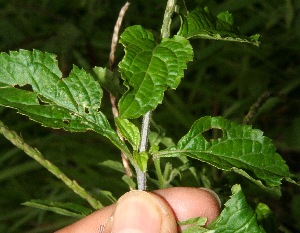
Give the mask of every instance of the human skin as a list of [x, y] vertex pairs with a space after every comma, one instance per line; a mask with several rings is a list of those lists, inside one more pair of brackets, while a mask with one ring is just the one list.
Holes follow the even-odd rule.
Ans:
[[109, 206], [97, 211], [86, 217], [56, 232], [57, 233], [107, 233], [109, 232], [118, 233], [174, 233], [181, 232], [182, 228], [177, 226], [177, 221], [182, 221], [191, 218], [203, 216], [207, 218], [207, 225], [216, 219], [220, 212], [220, 202], [216, 194], [211, 191], [206, 189], [186, 187], [174, 187], [172, 188], [157, 190], [152, 192], [138, 191], [131, 191], [121, 196], [117, 203]]

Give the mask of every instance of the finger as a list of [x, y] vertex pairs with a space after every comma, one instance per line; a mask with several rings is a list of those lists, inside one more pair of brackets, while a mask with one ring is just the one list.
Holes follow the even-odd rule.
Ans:
[[111, 232], [126, 233], [169, 233], [177, 233], [177, 224], [173, 214], [172, 210], [166, 202], [160, 197], [151, 193], [146, 192], [142, 191], [131, 191], [122, 196], [119, 200], [113, 217], [112, 228]]
[[216, 194], [213, 191], [206, 189], [187, 187], [175, 187], [154, 191], [154, 193], [158, 195], [164, 199], [171, 207], [174, 212], [176, 220], [179, 221], [187, 220], [188, 219], [202, 216], [208, 218], [207, 224], [211, 223], [214, 220], [219, 216], [220, 212], [220, 200]]
[[137, 232], [150, 233], [158, 232], [163, 233], [177, 233], [177, 224], [172, 210], [166, 202], [160, 197], [154, 194], [142, 191], [135, 190], [125, 194], [120, 198], [116, 204], [110, 206], [95, 212], [88, 216], [78, 221], [67, 227], [56, 232], [57, 233], [97, 233], [120, 232], [124, 233], [127, 232], [133, 233]]
[[[203, 189], [183, 187], [172, 188], [154, 191], [154, 193], [150, 193], [139, 191], [133, 191], [125, 194], [119, 199], [118, 203], [107, 207], [95, 212], [88, 216], [63, 229], [56, 232], [57, 233], [102, 233], [111, 232], [112, 227], [118, 228], [119, 227], [126, 227], [126, 222], [132, 219], [136, 222], [140, 222], [154, 226], [160, 226], [161, 232], [176, 232], [176, 224], [175, 220], [180, 221], [195, 217], [204, 216], [208, 218], [208, 223], [214, 220], [218, 215], [220, 211], [220, 204], [217, 196], [210, 191]], [[152, 214], [148, 214], [148, 217], [141, 217], [148, 213], [154, 213], [151, 225], [149, 220]], [[132, 211], [130, 216], [128, 211]], [[118, 205], [118, 211], [115, 209]], [[133, 225], [134, 228], [139, 226]], [[138, 217], [139, 221], [135, 221]], [[148, 221], [140, 221], [146, 219]], [[141, 204], [146, 203], [144, 206]]]
[[114, 211], [116, 207], [116, 204], [114, 204], [97, 211], [96, 211], [84, 218], [62, 229], [55, 232], [56, 233], [104, 233], [105, 227], [107, 225], [109, 225], [109, 221], [110, 221]]

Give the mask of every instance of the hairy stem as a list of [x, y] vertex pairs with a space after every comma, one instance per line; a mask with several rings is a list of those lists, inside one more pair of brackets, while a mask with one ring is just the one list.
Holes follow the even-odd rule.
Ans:
[[[151, 111], [149, 111], [144, 115], [141, 131], [141, 139], [139, 148], [139, 152], [144, 152], [147, 150], [148, 140], [148, 136], [150, 127]], [[137, 176], [138, 189], [141, 190], [146, 190], [146, 172], [142, 172], [138, 165], [136, 168]]]
[[[164, 15], [163, 24], [162, 23], [161, 34], [162, 38], [168, 38], [170, 35], [170, 27], [172, 19], [173, 14], [175, 10], [176, 2], [176, 0], [168, 0], [166, 8]], [[149, 111], [144, 115], [143, 120], [141, 132], [141, 141], [139, 151], [142, 152], [146, 151], [148, 142], [148, 135], [150, 127], [151, 111]], [[146, 190], [146, 172], [142, 172], [140, 168], [137, 165], [136, 169], [137, 175], [138, 189], [141, 190]]]
[[5, 139], [6, 138], [13, 144], [17, 147], [22, 150], [28, 155], [49, 171], [59, 179], [63, 181], [66, 185], [82, 198], [86, 200], [95, 210], [100, 209], [104, 206], [97, 200], [93, 197], [83, 188], [75, 181], [69, 178], [57, 167], [49, 161], [44, 158], [40, 151], [36, 149], [25, 143], [24, 139], [21, 137], [15, 132], [11, 130], [0, 121], [0, 133], [4, 135]]

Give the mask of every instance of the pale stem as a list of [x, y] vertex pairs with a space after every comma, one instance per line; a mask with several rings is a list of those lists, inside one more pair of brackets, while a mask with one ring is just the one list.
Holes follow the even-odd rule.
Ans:
[[[176, 0], [168, 0], [166, 8], [164, 15], [163, 24], [162, 23], [161, 34], [162, 38], [168, 38], [170, 35], [170, 27], [172, 19], [173, 14], [175, 10], [176, 2]], [[144, 115], [143, 120], [141, 132], [141, 141], [139, 151], [141, 152], [145, 152], [147, 148], [148, 142], [148, 135], [150, 128], [151, 110]], [[136, 166], [137, 177], [138, 187], [139, 190], [146, 190], [146, 172], [142, 172], [138, 166]]]
[[[139, 152], [144, 152], [147, 150], [148, 140], [148, 136], [150, 127], [151, 111], [149, 111], [144, 115], [141, 131], [141, 139], [140, 143]], [[136, 165], [137, 178], [138, 188], [140, 190], [146, 190], [146, 172], [142, 172], [138, 165], [137, 167]]]

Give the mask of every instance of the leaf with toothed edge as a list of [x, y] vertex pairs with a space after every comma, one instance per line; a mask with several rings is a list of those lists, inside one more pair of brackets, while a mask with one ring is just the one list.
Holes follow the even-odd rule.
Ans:
[[130, 26], [122, 33], [120, 41], [125, 48], [125, 55], [119, 66], [124, 83], [129, 89], [122, 97], [119, 102], [120, 117], [125, 118], [138, 118], [150, 110], [153, 110], [162, 101], [164, 93], [168, 88], [176, 88], [179, 84], [186, 68], [186, 63], [192, 60], [193, 54], [192, 48], [188, 40], [180, 36], [175, 36], [172, 38], [163, 39], [161, 42], [157, 40], [151, 31], [145, 29], [140, 26]]
[[210, 230], [213, 230], [214, 233], [249, 233], [247, 232], [256, 233], [265, 233], [265, 230], [258, 224], [257, 217], [254, 211], [247, 202], [247, 201], [243, 192], [240, 185], [234, 185], [232, 188], [232, 195], [230, 199], [225, 203], [225, 207], [218, 218], [212, 223], [206, 227]]
[[100, 110], [102, 94], [102, 90], [98, 82], [95, 81], [92, 76], [75, 66], [67, 78], [62, 78], [62, 74], [58, 67], [58, 64], [55, 55], [34, 50], [32, 51], [21, 50], [18, 52], [0, 53], [0, 64], [1, 68], [0, 75], [0, 105], [17, 109], [19, 113], [23, 114], [47, 127], [60, 128], [70, 131], [82, 132], [83, 131], [92, 130], [107, 137], [119, 148], [124, 150], [128, 150], [125, 144], [119, 138], [117, 134], [111, 127], [106, 118]]
[[189, 39], [197, 38], [204, 39], [208, 39], [228, 41], [239, 42], [250, 43], [257, 46], [259, 45], [259, 35], [257, 34], [247, 37], [241, 34], [238, 28], [233, 25], [233, 19], [232, 15], [228, 12], [224, 12], [220, 13], [217, 17], [211, 14], [207, 8], [203, 9], [199, 7], [185, 15], [181, 15], [181, 27], [178, 33], [178, 35], [182, 36]]
[[[158, 152], [157, 155], [161, 157], [168, 157], [184, 155], [197, 159], [212, 165], [220, 169], [237, 172], [247, 178], [251, 177], [257, 180], [261, 180], [266, 185], [272, 187], [280, 185], [283, 178], [288, 181], [291, 175], [285, 161], [276, 153], [276, 149], [269, 138], [263, 136], [262, 131], [254, 129], [250, 126], [242, 126], [221, 117], [203, 117], [195, 122], [188, 133], [179, 141], [176, 147], [169, 148], [163, 151]], [[222, 130], [223, 134], [221, 138], [207, 140], [202, 133], [212, 129], [218, 129]]]

